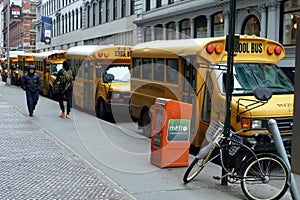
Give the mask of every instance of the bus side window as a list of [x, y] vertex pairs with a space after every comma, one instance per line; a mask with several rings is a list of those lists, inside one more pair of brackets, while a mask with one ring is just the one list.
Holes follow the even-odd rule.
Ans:
[[133, 77], [140, 78], [141, 64], [141, 59], [139, 58], [134, 58], [133, 61], [133, 66], [132, 73]]
[[84, 75], [84, 79], [88, 79], [89, 77], [88, 71], [89, 69], [89, 61], [85, 61], [84, 64], [84, 72], [83, 70]]
[[92, 80], [94, 79], [94, 64], [95, 63], [91, 62], [89, 64], [89, 79]]
[[145, 79], [152, 80], [152, 59], [150, 58], [146, 58], [142, 59], [142, 64], [143, 62], [142, 69], [142, 78]]
[[154, 58], [154, 80], [163, 82], [164, 80], [164, 59], [162, 58]]
[[167, 59], [167, 82], [173, 83], [176, 84], [178, 83], [178, 76], [179, 72], [178, 74], [179, 66], [178, 59]]

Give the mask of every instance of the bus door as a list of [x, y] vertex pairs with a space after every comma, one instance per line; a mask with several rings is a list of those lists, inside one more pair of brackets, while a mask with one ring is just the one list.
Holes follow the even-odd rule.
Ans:
[[197, 112], [198, 108], [197, 110], [198, 103], [197, 105], [196, 90], [196, 80], [197, 72], [196, 68], [197, 64], [196, 61], [196, 57], [185, 57], [182, 59], [183, 71], [183, 78], [182, 83], [183, 81], [182, 88], [182, 101], [193, 105], [193, 109], [191, 125], [191, 132], [192, 134], [196, 132], [198, 124], [196, 118], [198, 117]]
[[94, 93], [95, 87], [95, 83], [94, 76], [96, 80], [94, 69], [95, 70], [94, 64], [92, 61], [88, 61], [84, 63], [84, 83], [83, 81], [84, 87], [84, 108], [91, 111], [94, 111], [94, 97], [95, 91]]

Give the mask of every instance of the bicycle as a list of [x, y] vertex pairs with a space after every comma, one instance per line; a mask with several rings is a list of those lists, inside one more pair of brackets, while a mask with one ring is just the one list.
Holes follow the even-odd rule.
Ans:
[[[229, 137], [225, 137], [223, 134], [224, 125], [220, 122], [212, 120], [206, 132], [204, 144], [193, 161], [188, 167], [183, 178], [184, 183], [187, 183], [193, 180], [209, 162], [214, 162], [221, 165], [225, 173], [222, 177], [215, 176], [212, 178], [219, 180], [226, 178], [229, 183], [236, 183], [240, 181], [242, 191], [247, 198], [252, 200], [273, 199], [279, 199], [284, 195], [288, 188], [289, 173], [286, 164], [278, 155], [271, 153], [262, 153], [256, 154], [253, 150], [255, 146], [249, 147], [243, 144], [242, 137], [237, 135], [242, 131], [236, 132], [230, 131]], [[260, 142], [270, 142], [271, 138], [267, 133], [261, 133], [254, 136], [256, 140], [256, 144]], [[234, 161], [229, 165], [225, 166], [223, 158], [223, 151], [227, 149], [229, 161]], [[271, 188], [266, 188], [267, 185]]]

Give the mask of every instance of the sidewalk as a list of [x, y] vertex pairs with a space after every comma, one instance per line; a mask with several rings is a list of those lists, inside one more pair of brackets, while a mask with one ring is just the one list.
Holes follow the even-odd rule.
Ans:
[[[219, 181], [213, 180], [212, 176], [221, 174], [220, 168], [214, 164], [207, 166], [195, 180], [188, 184], [183, 184], [182, 179], [186, 167], [160, 169], [150, 163], [150, 140], [142, 136], [135, 131], [136, 125], [129, 122], [113, 124], [101, 120], [72, 108], [71, 119], [58, 118], [59, 108], [58, 103], [47, 98], [40, 96], [40, 100], [33, 118], [28, 117], [24, 93], [20, 88], [13, 86], [7, 86], [1, 81], [0, 86], [0, 134], [2, 139], [0, 149], [0, 199], [138, 199], [142, 200], [165, 199], [221, 199], [226, 200], [245, 199], [239, 184], [222, 186]], [[291, 199], [289, 192], [284, 199]]]

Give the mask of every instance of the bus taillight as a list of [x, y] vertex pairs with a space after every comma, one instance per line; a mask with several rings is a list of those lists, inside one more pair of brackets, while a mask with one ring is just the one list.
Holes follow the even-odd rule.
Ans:
[[208, 46], [207, 44], [206, 50], [208, 54], [211, 54], [215, 52], [217, 54], [218, 54], [222, 53], [223, 49], [223, 46], [218, 44], [214, 46], [215, 45], [210, 44]]
[[206, 50], [208, 54], [212, 54], [214, 51], [214, 46], [212, 44], [208, 44], [210, 45], [207, 45]]
[[274, 47], [270, 46], [267, 48], [267, 52], [270, 56], [271, 55], [274, 53]]
[[223, 49], [224, 48], [220, 45], [216, 45], [215, 48], [215, 52], [218, 54], [222, 53]]
[[276, 55], [280, 55], [282, 52], [282, 48], [280, 46], [272, 47], [274, 46], [270, 46], [267, 48], [267, 52], [270, 56], [271, 55], [275, 53]]
[[278, 47], [275, 47], [275, 53], [276, 55], [280, 55], [282, 52], [282, 48], [280, 46], [276, 46]]

